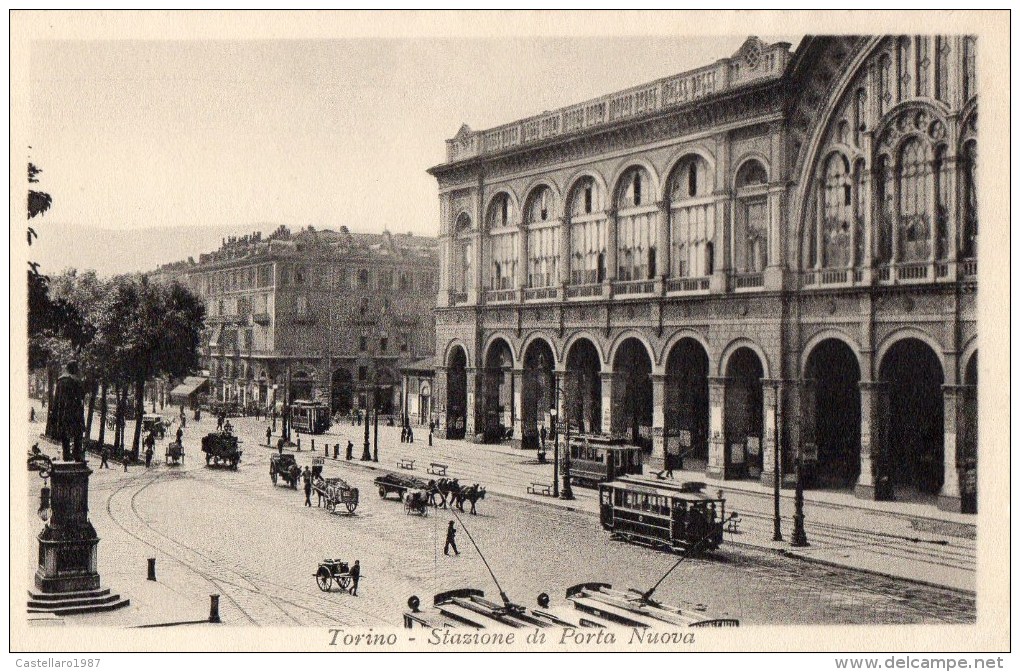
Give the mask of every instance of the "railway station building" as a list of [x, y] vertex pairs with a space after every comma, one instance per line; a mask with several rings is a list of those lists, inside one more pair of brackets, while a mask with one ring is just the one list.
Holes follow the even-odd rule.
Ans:
[[180, 279], [205, 301], [207, 331], [203, 337], [203, 367], [207, 373], [210, 400], [264, 408], [300, 399], [328, 403], [335, 414], [377, 407], [382, 415], [399, 415], [404, 411], [400, 368], [435, 353], [433, 310], [438, 283], [437, 239], [407, 234], [373, 234], [307, 228], [294, 232], [283, 226], [264, 238], [260, 232], [224, 240], [221, 248], [192, 260], [161, 266], [153, 275]]
[[712, 478], [774, 481], [777, 443], [781, 481], [790, 483], [799, 456], [807, 486], [853, 492], [860, 498], [919, 501], [949, 510], [976, 511], [978, 345], [976, 315], [978, 217], [976, 40], [967, 36], [896, 36], [806, 36], [797, 47], [749, 38], [736, 53], [701, 68], [479, 132], [464, 125], [446, 144], [446, 162], [429, 170], [438, 182], [441, 229], [432, 409], [446, 436], [488, 442], [507, 439], [528, 448], [555, 417], [579, 431], [619, 435], [645, 447], [646, 469], [661, 469], [667, 454]]

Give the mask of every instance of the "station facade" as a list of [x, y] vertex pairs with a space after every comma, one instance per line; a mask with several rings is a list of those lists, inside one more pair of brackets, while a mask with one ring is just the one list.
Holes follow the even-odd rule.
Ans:
[[965, 36], [808, 36], [796, 47], [749, 38], [735, 54], [700, 69], [480, 132], [464, 126], [447, 144], [447, 161], [429, 171], [438, 180], [441, 224], [433, 411], [447, 437], [535, 445], [540, 428], [568, 422], [578, 431], [619, 434], [645, 447], [647, 467], [660, 470], [667, 456], [711, 477], [774, 482], [777, 444], [781, 480], [789, 483], [799, 456], [808, 486], [849, 490], [864, 498], [918, 500], [956, 511], [976, 511], [977, 426], [977, 139], [976, 40]]
[[203, 366], [209, 377], [210, 399], [266, 408], [302, 399], [328, 403], [335, 414], [377, 407], [383, 415], [402, 413], [401, 367], [435, 353], [433, 310], [437, 286], [437, 240], [408, 234], [369, 234], [307, 228], [294, 233], [282, 226], [265, 238], [260, 233], [224, 240], [222, 247], [195, 260], [166, 265], [155, 272], [156, 277], [173, 277], [186, 283], [205, 301], [207, 330], [203, 337]]

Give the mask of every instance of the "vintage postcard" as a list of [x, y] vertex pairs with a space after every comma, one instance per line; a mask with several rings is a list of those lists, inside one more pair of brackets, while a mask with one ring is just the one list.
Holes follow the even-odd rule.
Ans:
[[17, 652], [215, 651], [1000, 652], [1009, 650], [1008, 12], [27, 12], [11, 14], [11, 650]]

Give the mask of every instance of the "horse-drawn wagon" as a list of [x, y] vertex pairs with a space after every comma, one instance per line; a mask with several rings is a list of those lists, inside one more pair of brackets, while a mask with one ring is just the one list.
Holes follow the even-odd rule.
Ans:
[[335, 512], [342, 504], [349, 513], [353, 514], [359, 502], [359, 490], [338, 477], [326, 478], [319, 477], [312, 480], [312, 487], [329, 512]]
[[[456, 478], [442, 478], [426, 481], [413, 477], [390, 472], [378, 477], [374, 480], [381, 498], [386, 498], [389, 494], [396, 493], [401, 501], [410, 490], [421, 494], [420, 498], [428, 504], [440, 508], [456, 505], [460, 511], [464, 511], [465, 502], [470, 503], [470, 514], [476, 514], [476, 503], [485, 497], [486, 489], [478, 484], [463, 487]], [[405, 504], [405, 509], [409, 513], [420, 512], [417, 508], [407, 509]]]
[[270, 461], [270, 477], [274, 485], [278, 484], [278, 479], [282, 479], [286, 485], [289, 485], [292, 489], [296, 489], [301, 474], [301, 470], [297, 463], [293, 454], [284, 454], [272, 455]]
[[165, 454], [165, 461], [167, 465], [173, 465], [175, 466], [183, 463], [184, 455], [184, 450], [180, 441], [175, 441], [175, 442], [168, 444]]
[[409, 490], [421, 490], [428, 491], [430, 487], [428, 483], [418, 478], [391, 473], [387, 473], [374, 479], [374, 483], [378, 486], [378, 491], [380, 498], [386, 498], [389, 494], [396, 493], [399, 499], [403, 500], [405, 493]]
[[206, 455], [206, 465], [224, 465], [236, 470], [241, 458], [242, 452], [239, 448], [240, 442], [237, 437], [227, 432], [219, 432], [209, 434], [202, 438], [202, 450]]

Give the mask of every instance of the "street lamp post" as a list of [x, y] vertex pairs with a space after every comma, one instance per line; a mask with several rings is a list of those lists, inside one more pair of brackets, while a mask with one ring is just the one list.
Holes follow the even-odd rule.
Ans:
[[368, 388], [366, 386], [365, 398], [366, 402], [365, 406], [364, 429], [364, 438], [363, 453], [360, 461], [371, 461], [372, 458], [370, 450], [370, 419], [369, 396]]
[[[373, 399], [374, 413], [374, 449], [373, 462], [379, 462], [378, 449], [378, 435], [379, 409], [375, 399]], [[377, 394], [378, 388], [374, 386], [373, 391], [373, 395]]]
[[792, 535], [791, 545], [795, 547], [805, 547], [810, 545], [807, 539], [804, 524], [804, 496], [802, 478], [802, 456], [798, 454], [796, 462], [795, 510], [794, 521], [794, 527]]
[[559, 497], [559, 433], [557, 425], [558, 401], [559, 389], [557, 386], [554, 390], [555, 394], [554, 406], [550, 410], [550, 414], [552, 418], [552, 423], [554, 434], [554, 463], [553, 486], [553, 497]]
[[774, 473], [773, 477], [774, 529], [773, 541], [783, 541], [781, 529], [780, 504], [781, 469], [780, 449], [778, 425], [779, 415], [779, 389], [780, 385], [778, 380], [773, 380], [772, 385], [774, 393], [773, 406], [773, 439]]

